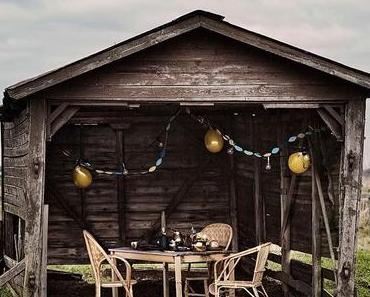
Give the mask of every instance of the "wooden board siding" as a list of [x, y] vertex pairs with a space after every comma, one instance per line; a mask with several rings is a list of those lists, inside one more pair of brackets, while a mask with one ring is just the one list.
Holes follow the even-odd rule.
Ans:
[[45, 93], [49, 99], [60, 99], [71, 101], [90, 99], [95, 100], [110, 100], [137, 101], [148, 100], [153, 102], [164, 101], [195, 100], [252, 102], [256, 101], [286, 101], [290, 100], [305, 101], [324, 101], [343, 100], [360, 98], [363, 92], [349, 83], [312, 69], [265, 52], [203, 29], [199, 29], [175, 38], [87, 74], [55, 87]]
[[23, 218], [25, 218], [25, 200], [27, 189], [29, 150], [29, 130], [30, 126], [29, 111], [27, 107], [15, 118], [13, 122], [4, 123], [4, 153], [3, 151], [4, 159], [4, 210], [10, 212]]
[[[235, 117], [234, 138], [239, 140], [247, 147], [261, 150], [270, 147], [278, 142], [278, 138], [280, 126], [286, 127], [283, 134], [288, 136], [293, 135], [305, 129], [309, 123], [320, 122], [314, 111], [301, 110], [291, 111], [264, 111], [259, 109]], [[236, 153], [236, 162], [238, 201], [238, 217], [241, 246], [249, 247], [255, 245], [255, 230], [253, 184], [253, 158], [248, 158]], [[310, 170], [298, 177], [295, 198], [294, 210], [291, 214], [291, 249], [308, 253], [311, 252], [311, 179]], [[261, 193], [265, 201], [265, 224], [266, 240], [280, 245], [280, 224], [281, 220], [280, 191], [280, 159], [275, 157], [270, 159], [272, 168], [270, 171], [265, 170], [266, 161], [262, 161], [261, 174]], [[328, 137], [324, 144], [332, 152], [327, 160], [333, 180], [335, 204], [331, 204], [328, 197], [328, 180], [326, 175], [322, 175], [322, 181], [327, 209], [329, 213], [334, 243], [337, 244], [338, 227], [336, 223], [338, 219], [338, 187], [339, 165], [335, 157], [340, 155], [340, 144], [336, 142], [335, 137]], [[322, 256], [329, 256], [325, 231], [322, 225]], [[295, 152], [298, 148], [296, 144], [289, 144], [289, 153]], [[306, 116], [302, 117], [303, 111], [310, 120], [306, 124], [302, 121]], [[252, 138], [255, 138], [256, 147], [253, 146]], [[287, 162], [287, 156], [280, 156]], [[285, 173], [289, 178], [291, 174], [289, 171]], [[254, 124], [254, 132], [250, 127]]]
[[[97, 167], [111, 170], [118, 169], [114, 131], [109, 125], [84, 126], [80, 137], [79, 126], [69, 125], [61, 129], [54, 137], [47, 150], [47, 179], [62, 196], [66, 203], [82, 218], [82, 207], [84, 207], [86, 226], [88, 226], [105, 246], [116, 246], [119, 241], [119, 232], [117, 192], [117, 178], [109, 176], [94, 176], [94, 181], [91, 187], [85, 190], [84, 204], [82, 206], [79, 190], [72, 184], [71, 175], [74, 163], [60, 153], [62, 149], [69, 149], [78, 152], [81, 137], [81, 147], [84, 157], [94, 162]], [[203, 144], [204, 129], [188, 117], [177, 119], [172, 130], [168, 146], [168, 152], [163, 167], [156, 173], [149, 175], [130, 176], [125, 179], [125, 193], [126, 197], [125, 214], [125, 235], [127, 243], [138, 239], [149, 230], [160, 214], [168, 205], [186, 179], [195, 174], [195, 170], [208, 155]], [[189, 233], [192, 223], [198, 230], [210, 222], [229, 222], [228, 175], [226, 168], [228, 164], [227, 155], [213, 155], [211, 162], [190, 189], [184, 199], [168, 219], [168, 226]], [[49, 263], [64, 263], [83, 262], [87, 260], [80, 227], [60, 206], [46, 195], [50, 206], [49, 231]], [[125, 131], [124, 151], [128, 169], [147, 169], [154, 162], [159, 149], [152, 143], [163, 128], [168, 118], [167, 116], [152, 116], [150, 121], [144, 118], [125, 118], [124, 122], [131, 125]]]

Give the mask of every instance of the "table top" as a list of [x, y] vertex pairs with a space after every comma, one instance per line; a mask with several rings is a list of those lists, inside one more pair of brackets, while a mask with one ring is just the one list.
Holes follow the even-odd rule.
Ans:
[[198, 262], [203, 262], [216, 261], [230, 254], [232, 252], [223, 250], [217, 251], [206, 251], [202, 252], [194, 251], [171, 251], [149, 250], [139, 250], [133, 249], [129, 247], [120, 247], [118, 248], [113, 248], [109, 249], [111, 254], [121, 255], [123, 257], [127, 259], [138, 260], [142, 260], [152, 262], [174, 262], [175, 257], [181, 257], [183, 263], [189, 262], [193, 263]]

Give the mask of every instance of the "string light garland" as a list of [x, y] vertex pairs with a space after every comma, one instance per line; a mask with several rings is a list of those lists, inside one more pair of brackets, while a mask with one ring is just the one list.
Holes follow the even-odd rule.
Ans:
[[[204, 127], [208, 129], [205, 138], [205, 144], [208, 150], [213, 153], [220, 152], [223, 148], [225, 143], [229, 145], [226, 153], [231, 154], [237, 152], [249, 157], [253, 157], [266, 159], [267, 163], [265, 169], [270, 171], [271, 167], [270, 158], [276, 156], [280, 155], [281, 147], [286, 143], [291, 144], [297, 141], [302, 142], [304, 138], [318, 132], [322, 132], [326, 128], [314, 129], [308, 126], [308, 130], [289, 137], [282, 144], [273, 146], [269, 149], [261, 152], [244, 147], [230, 136], [214, 126], [207, 118], [198, 115], [194, 115], [187, 107], [184, 112]], [[92, 179], [86, 171], [87, 170], [94, 172], [99, 175], [123, 176], [136, 175], [145, 175], [154, 172], [163, 165], [167, 151], [168, 140], [170, 131], [176, 118], [181, 114], [182, 110], [178, 109], [175, 114], [170, 117], [164, 129], [165, 134], [164, 138], [164, 142], [160, 142], [157, 137], [160, 149], [156, 159], [148, 169], [140, 170], [128, 170], [124, 161], [121, 165], [121, 169], [116, 171], [103, 170], [96, 168], [93, 164], [86, 160], [78, 159], [74, 168], [73, 177], [74, 183], [81, 188], [86, 188], [91, 184]], [[289, 159], [292, 160], [294, 154], [294, 160], [289, 167], [294, 173], [303, 173], [310, 167], [309, 156], [304, 152], [298, 152], [291, 155]], [[64, 155], [71, 157], [71, 154], [67, 151], [63, 151]]]

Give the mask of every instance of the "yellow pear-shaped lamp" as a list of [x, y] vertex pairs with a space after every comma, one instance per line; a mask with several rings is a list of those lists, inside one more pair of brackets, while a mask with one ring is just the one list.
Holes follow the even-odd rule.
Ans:
[[204, 138], [204, 142], [206, 147], [208, 151], [212, 153], [216, 153], [220, 152], [223, 148], [224, 144], [224, 140], [221, 134], [218, 130], [213, 129], [209, 129], [206, 133]]
[[73, 175], [73, 181], [75, 185], [79, 188], [86, 188], [91, 185], [92, 181], [92, 176], [89, 170], [86, 168], [80, 165], [78, 165], [74, 168]]
[[299, 174], [303, 173], [308, 170], [311, 164], [311, 160], [309, 154], [308, 154], [304, 152], [297, 152], [290, 155], [288, 161], [288, 166], [291, 171], [296, 174]]

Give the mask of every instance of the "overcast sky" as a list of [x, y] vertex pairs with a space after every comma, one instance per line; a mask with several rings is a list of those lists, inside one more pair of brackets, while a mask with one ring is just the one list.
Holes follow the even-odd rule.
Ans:
[[[196, 9], [202, 9], [224, 15], [227, 21], [329, 58], [370, 73], [370, 0], [364, 0], [267, 0], [263, 1], [253, 0], [230, 0], [226, 1], [198, 0], [50, 0], [0, 0], [0, 89], [24, 79], [73, 61], [169, 21], [181, 15]], [[365, 167], [370, 167], [370, 120], [367, 122], [365, 160]], [[370, 119], [370, 107], [367, 111], [367, 119]]]

